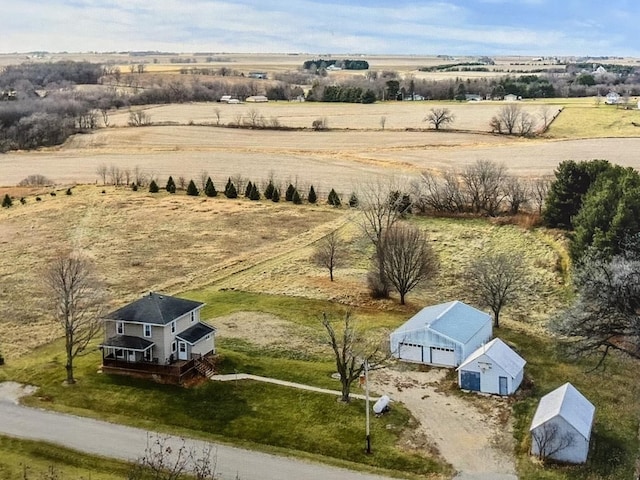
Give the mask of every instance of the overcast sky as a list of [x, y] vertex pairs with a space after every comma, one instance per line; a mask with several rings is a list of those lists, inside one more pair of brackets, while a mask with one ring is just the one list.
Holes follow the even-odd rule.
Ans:
[[176, 52], [276, 52], [391, 54], [511, 55], [579, 55], [640, 56], [640, 0], [611, 0], [607, 1], [577, 0], [457, 0], [446, 1], [364, 0], [336, 1], [328, 0], [248, 0], [226, 1], [202, 0], [42, 0], [16, 1], [0, 0], [3, 14], [0, 18], [0, 53], [38, 51], [67, 52], [153, 50]]

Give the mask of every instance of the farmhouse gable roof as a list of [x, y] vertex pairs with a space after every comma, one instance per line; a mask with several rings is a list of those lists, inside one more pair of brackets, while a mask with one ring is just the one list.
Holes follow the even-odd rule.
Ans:
[[178, 318], [204, 305], [200, 302], [170, 296], [155, 292], [150, 292], [149, 294], [113, 312], [109, 313], [106, 317], [108, 319], [127, 322], [146, 323], [160, 325], [166, 325]]

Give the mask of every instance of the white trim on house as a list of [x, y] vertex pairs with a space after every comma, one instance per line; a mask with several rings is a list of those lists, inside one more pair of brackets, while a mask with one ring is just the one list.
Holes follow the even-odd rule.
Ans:
[[147, 323], [144, 323], [143, 326], [143, 336], [146, 338], [151, 338], [152, 336], [152, 325]]
[[116, 334], [119, 335], [124, 335], [125, 329], [125, 322], [121, 321], [116, 321]]

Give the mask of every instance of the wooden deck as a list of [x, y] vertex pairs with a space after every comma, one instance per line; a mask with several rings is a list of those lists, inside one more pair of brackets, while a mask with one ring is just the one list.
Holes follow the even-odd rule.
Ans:
[[146, 362], [128, 362], [111, 358], [104, 358], [102, 365], [102, 373], [133, 376], [140, 378], [146, 378], [163, 383], [180, 384], [189, 377], [198, 373], [195, 367], [196, 359], [178, 361], [169, 365], [160, 365], [156, 363]]

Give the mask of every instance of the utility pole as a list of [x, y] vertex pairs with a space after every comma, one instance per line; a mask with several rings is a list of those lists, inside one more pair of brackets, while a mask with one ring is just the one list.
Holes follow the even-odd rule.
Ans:
[[366, 416], [366, 453], [369, 454], [371, 453], [370, 424], [370, 418], [369, 395], [368, 370], [368, 361], [366, 358], [364, 361], [365, 385], [365, 394]]

